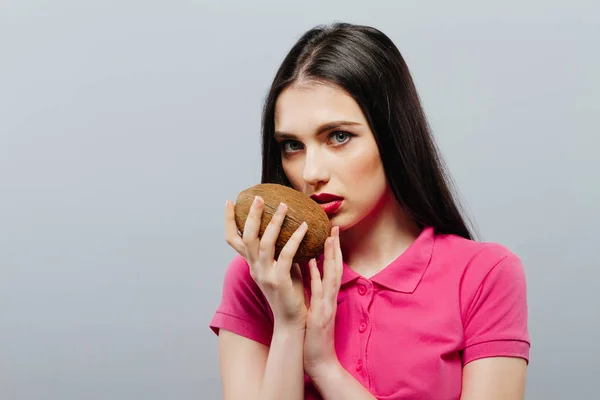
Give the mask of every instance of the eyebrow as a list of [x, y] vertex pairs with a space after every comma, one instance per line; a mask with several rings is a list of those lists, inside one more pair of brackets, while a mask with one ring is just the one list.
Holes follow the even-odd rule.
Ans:
[[[354, 126], [361, 125], [360, 123], [351, 121], [345, 121], [342, 120], [338, 121], [334, 121], [326, 123], [318, 127], [315, 135], [318, 136], [324, 132], [338, 128], [344, 126]], [[274, 136], [280, 139], [295, 139], [297, 136], [293, 134], [280, 131], [275, 131]]]

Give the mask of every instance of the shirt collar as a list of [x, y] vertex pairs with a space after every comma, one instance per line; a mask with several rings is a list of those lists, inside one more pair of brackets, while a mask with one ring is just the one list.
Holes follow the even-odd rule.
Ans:
[[[381, 271], [369, 279], [371, 281], [396, 292], [411, 293], [414, 291], [421, 280], [430, 262], [433, 251], [435, 239], [435, 232], [433, 227], [425, 227], [413, 243], [397, 258]], [[341, 283], [343, 285], [362, 277], [351, 269], [344, 263], [344, 268]], [[302, 271], [303, 279], [306, 285], [310, 288], [310, 276], [308, 266], [304, 265]], [[322, 276], [322, 265], [324, 257], [322, 253], [317, 259], [318, 268]]]
[[[381, 271], [370, 278], [369, 280], [394, 291], [406, 293], [412, 293], [420, 282], [430, 262], [433, 250], [435, 239], [434, 227], [425, 227], [414, 242], [397, 258]], [[342, 285], [361, 277], [355, 272], [344, 264], [344, 268], [342, 278]]]

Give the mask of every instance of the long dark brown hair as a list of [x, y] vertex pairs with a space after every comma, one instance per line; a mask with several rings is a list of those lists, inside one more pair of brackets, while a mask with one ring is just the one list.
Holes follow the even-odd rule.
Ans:
[[280, 148], [274, 138], [274, 121], [276, 100], [282, 90], [298, 80], [327, 82], [343, 89], [357, 102], [365, 116], [374, 135], [388, 182], [395, 197], [408, 214], [421, 226], [432, 226], [439, 233], [455, 234], [468, 239], [473, 239], [453, 193], [451, 180], [434, 141], [414, 83], [404, 59], [394, 43], [382, 32], [372, 27], [342, 23], [326, 26], [318, 26], [306, 32], [291, 49], [283, 61], [275, 76], [264, 104], [262, 120], [262, 183], [291, 184], [283, 172]]

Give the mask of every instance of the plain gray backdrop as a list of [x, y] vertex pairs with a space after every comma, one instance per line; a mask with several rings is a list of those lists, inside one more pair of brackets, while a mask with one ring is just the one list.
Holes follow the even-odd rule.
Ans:
[[316, 24], [343, 21], [372, 25], [387, 33], [401, 50], [412, 71], [437, 140], [483, 240], [501, 242], [521, 256], [527, 272], [532, 348], [526, 399], [590, 399], [598, 397], [600, 338], [599, 174], [600, 6], [595, 1], [452, 1], [284, 2], [255, 0], [251, 2], [154, 1], [8, 0], [0, 1], [0, 399], [9, 400], [219, 399], [221, 395], [216, 338], [207, 326], [219, 302], [224, 271], [234, 253], [223, 240], [223, 209], [225, 200], [260, 180], [260, 110], [271, 78], [288, 49], [303, 32]]

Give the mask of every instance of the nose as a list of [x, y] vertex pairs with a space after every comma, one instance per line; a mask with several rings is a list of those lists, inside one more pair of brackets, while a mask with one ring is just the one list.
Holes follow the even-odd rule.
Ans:
[[328, 181], [329, 177], [329, 172], [326, 166], [326, 161], [324, 155], [320, 153], [317, 149], [307, 149], [303, 173], [303, 180], [309, 185], [314, 186], [318, 186], [318, 185]]

